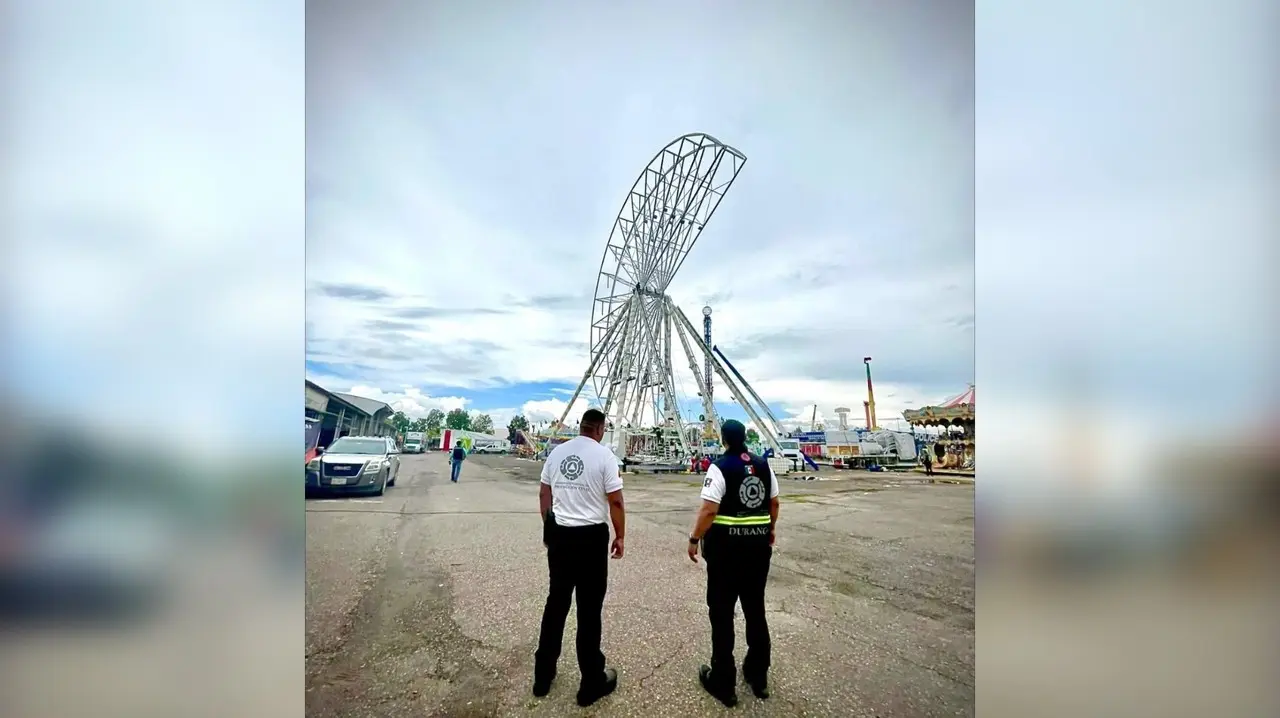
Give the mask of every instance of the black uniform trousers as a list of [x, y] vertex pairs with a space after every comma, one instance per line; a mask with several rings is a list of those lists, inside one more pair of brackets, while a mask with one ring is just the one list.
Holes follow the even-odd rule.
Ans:
[[764, 681], [770, 664], [771, 645], [765, 610], [765, 591], [773, 547], [765, 546], [722, 546], [705, 554], [707, 566], [707, 601], [712, 636], [711, 681], [727, 689], [736, 685], [736, 668], [733, 655], [735, 638], [734, 622], [735, 604], [741, 603], [744, 616], [747, 653], [743, 662], [743, 677], [752, 682]]
[[607, 523], [579, 527], [554, 526], [547, 531], [550, 584], [541, 624], [539, 644], [535, 657], [535, 677], [552, 676], [561, 652], [564, 628], [572, 599], [576, 593], [577, 613], [577, 629], [576, 648], [583, 686], [587, 686], [604, 679], [605, 657], [601, 650], [602, 610], [607, 587], [610, 534]]

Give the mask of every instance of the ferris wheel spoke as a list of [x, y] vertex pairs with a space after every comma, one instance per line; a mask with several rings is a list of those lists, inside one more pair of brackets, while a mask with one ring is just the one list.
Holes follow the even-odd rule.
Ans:
[[[705, 204], [709, 196], [705, 190], [708, 176], [715, 176], [725, 153], [706, 153], [699, 156], [699, 170], [689, 175], [691, 181], [683, 198], [682, 215], [683, 231], [679, 235], [674, 251], [669, 254], [661, 269], [661, 281], [668, 284], [673, 277], [677, 264], [692, 246], [691, 238], [696, 238], [695, 229], [703, 225], [699, 217], [699, 211]], [[707, 168], [703, 170], [701, 163], [705, 157], [710, 157]]]
[[652, 276], [660, 258], [669, 254], [672, 239], [683, 217], [678, 211], [684, 189], [697, 174], [702, 158], [707, 154], [707, 148], [688, 142], [682, 142], [681, 153], [666, 151], [662, 153], [661, 172], [648, 167], [643, 175], [646, 192], [645, 202], [640, 203], [632, 202], [632, 212], [639, 215], [643, 222], [643, 263], [640, 268], [646, 278]]

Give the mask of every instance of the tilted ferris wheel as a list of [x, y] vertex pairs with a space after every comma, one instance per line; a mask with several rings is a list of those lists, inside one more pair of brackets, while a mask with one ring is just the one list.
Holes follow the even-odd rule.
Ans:
[[672, 361], [672, 337], [680, 343], [698, 386], [705, 429], [711, 431], [717, 426], [708, 378], [698, 371], [699, 358], [715, 372], [777, 451], [776, 418], [730, 364], [729, 368], [774, 423], [766, 426], [682, 311], [665, 292], [747, 159], [743, 153], [706, 134], [694, 133], [677, 138], [657, 153], [632, 186], [613, 225], [597, 277], [591, 316], [589, 365], [559, 421], [561, 426], [584, 387], [590, 382], [614, 428], [614, 440], [623, 448], [628, 433], [659, 426], [665, 447], [686, 457], [690, 451], [680, 412]]

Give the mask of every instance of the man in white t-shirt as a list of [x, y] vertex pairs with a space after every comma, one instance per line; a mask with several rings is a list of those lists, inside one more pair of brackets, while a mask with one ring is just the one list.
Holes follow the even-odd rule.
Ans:
[[[584, 708], [616, 690], [617, 672], [607, 666], [601, 649], [602, 609], [606, 591], [609, 558], [620, 559], [624, 552], [625, 512], [616, 455], [601, 443], [606, 427], [606, 416], [593, 408], [583, 414], [579, 436], [551, 450], [541, 474], [539, 504], [544, 523], [544, 541], [548, 550], [550, 584], [541, 624], [539, 644], [535, 657], [534, 696], [547, 696], [555, 676], [567, 615], [575, 592], [577, 603], [577, 655], [582, 678], [576, 700]], [[615, 537], [610, 548], [609, 521], [613, 524]]]

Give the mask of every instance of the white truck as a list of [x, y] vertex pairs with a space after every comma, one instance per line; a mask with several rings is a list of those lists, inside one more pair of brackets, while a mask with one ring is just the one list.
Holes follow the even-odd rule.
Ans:
[[506, 454], [510, 452], [511, 448], [510, 440], [502, 439], [497, 440], [477, 441], [474, 444], [473, 453], [494, 454]]
[[404, 453], [423, 453], [426, 448], [426, 434], [423, 432], [407, 432], [405, 435], [404, 445], [402, 449]]
[[782, 450], [782, 457], [794, 461], [797, 465], [801, 464], [803, 459], [798, 441], [791, 438], [781, 438], [778, 442]]

